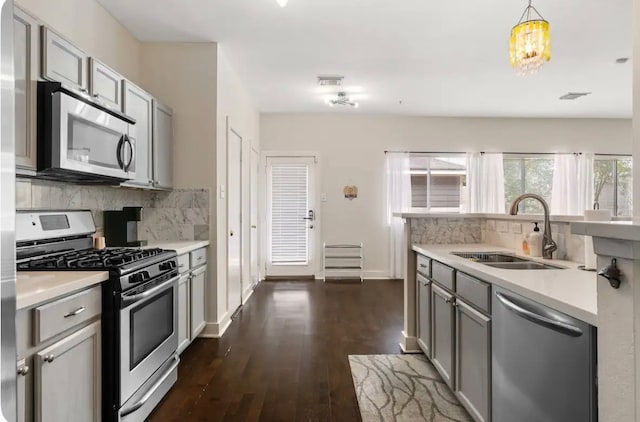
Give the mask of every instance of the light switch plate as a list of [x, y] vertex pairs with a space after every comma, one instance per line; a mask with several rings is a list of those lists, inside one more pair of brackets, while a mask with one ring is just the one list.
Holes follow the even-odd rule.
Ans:
[[509, 225], [507, 221], [498, 221], [497, 224], [497, 231], [504, 233], [508, 233], [509, 231]]
[[327, 202], [327, 195], [326, 193], [322, 193], [321, 196], [321, 202]]

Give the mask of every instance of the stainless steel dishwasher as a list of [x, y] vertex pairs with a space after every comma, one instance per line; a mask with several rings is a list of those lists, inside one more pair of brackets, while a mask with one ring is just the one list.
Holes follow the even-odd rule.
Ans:
[[596, 330], [593, 326], [504, 289], [495, 288], [492, 300], [492, 401], [493, 422], [597, 422], [596, 339]]

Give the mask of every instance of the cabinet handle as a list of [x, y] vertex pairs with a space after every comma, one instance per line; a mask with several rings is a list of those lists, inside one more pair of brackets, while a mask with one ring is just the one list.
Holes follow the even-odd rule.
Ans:
[[446, 300], [445, 298], [445, 303], [446, 303], [448, 304], [453, 302], [453, 298], [447, 298]]
[[49, 362], [50, 363], [54, 361], [55, 357], [52, 353], [51, 355], [45, 355], [43, 359], [45, 362]]
[[80, 314], [86, 310], [87, 309], [83, 306], [65, 315], [64, 314], [64, 318], [67, 318], [79, 315]]
[[22, 367], [18, 368], [17, 373], [22, 376], [26, 376], [29, 372], [30, 371], [30, 367], [26, 365], [24, 366], [20, 366]]
[[426, 264], [422, 264], [422, 263], [418, 265], [422, 268], [427, 268], [427, 265]]
[[81, 91], [79, 92], [86, 93], [89, 91], [85, 88], [80, 88], [79, 90]]

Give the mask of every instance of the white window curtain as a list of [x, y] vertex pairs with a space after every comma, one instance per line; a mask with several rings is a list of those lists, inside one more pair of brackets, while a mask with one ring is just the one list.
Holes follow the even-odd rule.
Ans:
[[398, 217], [394, 217], [394, 213], [408, 210], [411, 206], [411, 187], [410, 164], [410, 157], [409, 153], [392, 153], [390, 152], [386, 154], [386, 161], [385, 165], [386, 173], [386, 207], [387, 223], [390, 228], [390, 242], [389, 246], [390, 256], [390, 276], [396, 278], [403, 278], [404, 274], [403, 262], [407, 247], [404, 242], [404, 226], [402, 218]]
[[593, 155], [584, 153], [582, 154], [555, 154], [554, 161], [554, 169], [552, 189], [552, 196], [550, 208], [552, 214], [561, 215], [583, 215], [586, 209], [592, 209], [593, 203]]
[[472, 213], [505, 213], [505, 208], [504, 173], [503, 158], [503, 153], [467, 153], [467, 212]]

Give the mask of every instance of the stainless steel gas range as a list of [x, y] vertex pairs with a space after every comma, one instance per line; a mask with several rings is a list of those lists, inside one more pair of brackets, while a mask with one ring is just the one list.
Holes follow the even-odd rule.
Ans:
[[103, 284], [102, 301], [103, 421], [143, 421], [177, 380], [178, 357], [176, 352], [178, 344], [177, 328], [178, 284], [177, 258], [175, 252], [158, 249], [145, 249], [110, 248], [103, 250], [93, 249], [92, 235], [97, 231], [90, 211], [19, 211], [16, 217], [17, 271], [109, 271], [109, 280]]

